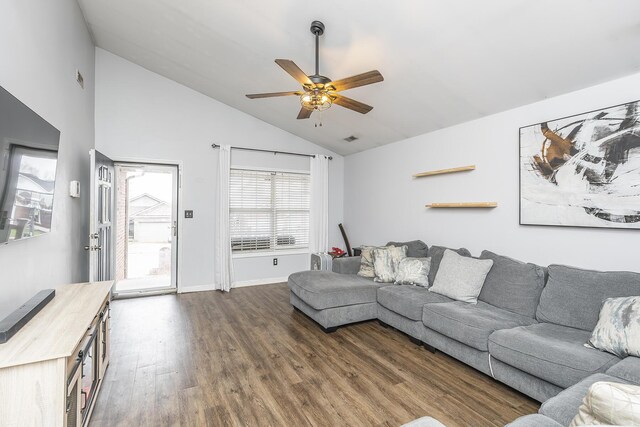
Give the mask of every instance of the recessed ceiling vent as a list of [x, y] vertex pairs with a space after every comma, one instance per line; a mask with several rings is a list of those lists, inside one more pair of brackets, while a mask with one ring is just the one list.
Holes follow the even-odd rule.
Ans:
[[345, 138], [344, 137], [344, 141], [348, 142], [352, 142], [359, 139], [359, 138], [353, 135], [349, 136]]

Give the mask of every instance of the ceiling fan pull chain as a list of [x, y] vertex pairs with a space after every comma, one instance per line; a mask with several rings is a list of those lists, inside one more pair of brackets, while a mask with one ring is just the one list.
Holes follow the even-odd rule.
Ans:
[[322, 119], [323, 111], [319, 109], [318, 110], [318, 115], [317, 113], [318, 120], [315, 124], [314, 128], [315, 127], [322, 127]]

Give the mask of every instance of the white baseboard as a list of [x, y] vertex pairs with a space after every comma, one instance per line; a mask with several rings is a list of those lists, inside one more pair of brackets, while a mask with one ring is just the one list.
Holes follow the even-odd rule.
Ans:
[[232, 283], [232, 288], [237, 288], [241, 287], [254, 286], [272, 284], [278, 283], [287, 282], [288, 277], [277, 277], [277, 278], [255, 279], [257, 280], [240, 281]]
[[185, 287], [179, 286], [178, 289], [178, 293], [188, 293], [195, 292], [208, 291], [215, 290], [215, 284], [204, 284], [206, 285], [187, 286], [183, 286]]
[[[274, 278], [258, 279], [253, 280], [241, 281], [233, 282], [231, 287], [234, 288], [263, 285], [287, 282], [288, 277], [278, 277]], [[187, 293], [207, 291], [211, 291], [216, 289], [215, 284], [206, 284], [202, 285], [178, 287], [178, 293]]]

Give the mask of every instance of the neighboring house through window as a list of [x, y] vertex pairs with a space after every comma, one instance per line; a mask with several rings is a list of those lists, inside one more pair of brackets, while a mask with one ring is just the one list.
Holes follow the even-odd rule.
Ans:
[[230, 173], [230, 229], [232, 250], [236, 253], [259, 251], [275, 251], [285, 249], [301, 249], [308, 248], [309, 241], [310, 181], [309, 173], [300, 173], [239, 169], [232, 169]]

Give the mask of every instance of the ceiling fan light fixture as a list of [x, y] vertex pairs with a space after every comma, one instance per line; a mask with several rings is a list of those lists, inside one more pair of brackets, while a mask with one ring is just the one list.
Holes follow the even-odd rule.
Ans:
[[323, 111], [331, 107], [333, 102], [331, 98], [327, 92], [319, 89], [314, 89], [316, 90], [306, 92], [300, 96], [300, 102], [302, 107], [308, 110], [314, 110]]

